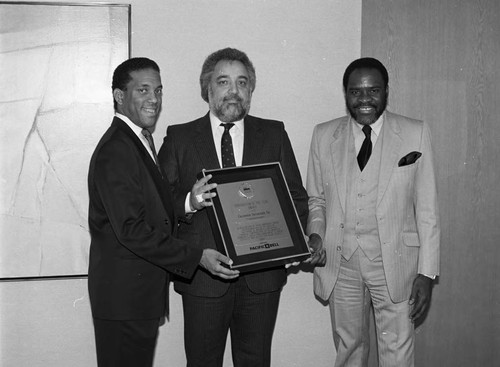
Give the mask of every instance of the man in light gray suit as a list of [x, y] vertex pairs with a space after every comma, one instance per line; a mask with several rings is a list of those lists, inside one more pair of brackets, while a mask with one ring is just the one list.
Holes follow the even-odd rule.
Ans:
[[310, 237], [310, 245], [315, 252], [311, 263], [324, 266], [314, 268], [314, 291], [317, 296], [329, 302], [337, 356], [335, 366], [367, 366], [369, 350], [369, 319], [370, 303], [374, 308], [380, 366], [414, 366], [414, 323], [422, 319], [429, 307], [433, 280], [439, 273], [439, 257], [440, 235], [436, 186], [429, 128], [426, 123], [386, 111], [389, 88], [387, 70], [377, 59], [363, 58], [352, 62], [345, 71], [343, 82], [346, 104], [349, 115], [317, 125], [314, 130], [311, 144], [307, 176], [307, 187], [310, 211], [307, 230]]

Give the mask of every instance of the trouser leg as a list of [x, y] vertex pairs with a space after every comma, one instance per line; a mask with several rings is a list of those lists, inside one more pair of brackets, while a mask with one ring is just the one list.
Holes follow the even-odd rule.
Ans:
[[338, 279], [329, 301], [335, 345], [337, 350], [336, 367], [361, 367], [367, 365], [370, 344], [369, 335], [370, 295], [368, 290], [363, 281], [361, 275], [358, 250], [351, 257], [348, 261], [342, 258]]
[[235, 306], [230, 327], [233, 361], [235, 367], [269, 367], [271, 362], [271, 348], [272, 340], [278, 309], [280, 295], [280, 291], [257, 294], [250, 291], [244, 278], [244, 276], [235, 283]]

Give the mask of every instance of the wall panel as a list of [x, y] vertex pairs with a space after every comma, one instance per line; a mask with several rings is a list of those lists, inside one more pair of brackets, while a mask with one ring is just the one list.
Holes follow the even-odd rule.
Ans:
[[500, 90], [500, 21], [500, 4], [497, 0], [473, 1], [459, 0], [421, 1], [402, 0], [398, 1], [372, 0], [363, 2], [361, 55], [377, 57], [388, 67], [390, 78], [389, 110], [428, 121], [431, 127], [437, 167], [442, 233], [441, 275], [433, 293], [432, 307], [425, 322], [418, 328], [417, 345], [417, 366], [492, 366], [500, 360], [500, 292], [498, 284], [500, 272], [500, 187], [500, 145], [500, 105], [498, 97]]

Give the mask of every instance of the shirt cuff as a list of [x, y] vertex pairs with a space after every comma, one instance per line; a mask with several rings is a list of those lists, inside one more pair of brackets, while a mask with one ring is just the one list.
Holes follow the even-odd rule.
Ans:
[[422, 275], [434, 280], [435, 280], [436, 276], [437, 275], [433, 275], [421, 274]]
[[190, 201], [191, 193], [189, 192], [186, 197], [185, 202], [185, 212], [186, 214], [190, 213], [194, 213], [198, 211], [193, 209], [192, 210], [190, 203]]

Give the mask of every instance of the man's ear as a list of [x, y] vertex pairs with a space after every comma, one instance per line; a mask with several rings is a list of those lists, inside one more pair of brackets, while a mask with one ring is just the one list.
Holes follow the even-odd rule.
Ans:
[[123, 91], [117, 88], [116, 87], [113, 91], [113, 95], [114, 99], [117, 103], [117, 104], [122, 105], [123, 103], [123, 99], [124, 95]]

